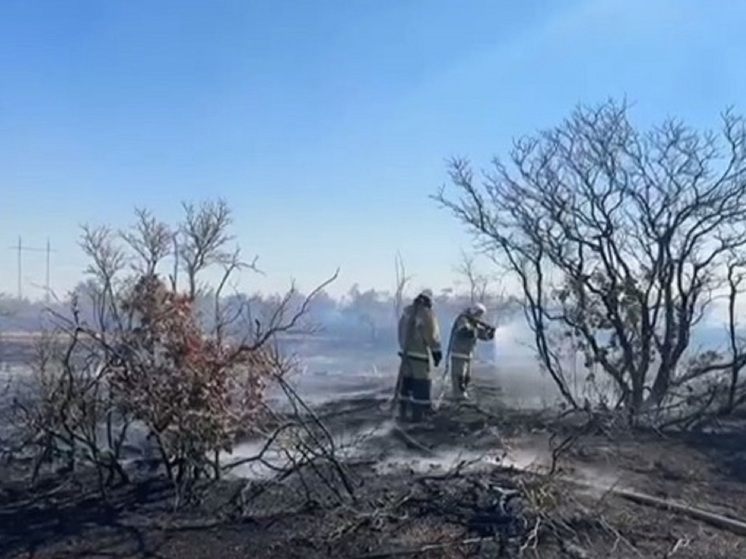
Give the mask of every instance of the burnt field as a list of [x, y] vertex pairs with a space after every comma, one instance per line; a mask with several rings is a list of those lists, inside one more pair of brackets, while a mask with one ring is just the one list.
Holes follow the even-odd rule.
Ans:
[[[44, 473], [33, 488], [19, 478], [32, 466], [21, 458], [4, 464], [0, 492], [0, 557], [193, 558], [224, 557], [543, 557], [626, 557], [739, 558], [746, 550], [746, 491], [746, 444], [740, 424], [723, 425], [707, 434], [646, 433], [628, 431], [611, 417], [571, 415], [559, 421], [557, 412], [518, 407], [504, 386], [516, 388], [519, 381], [508, 382], [509, 374], [485, 366], [476, 372], [474, 405], [455, 407], [446, 403], [422, 426], [402, 426], [393, 421], [389, 398], [394, 379], [390, 368], [371, 366], [372, 372], [337, 380], [332, 373], [311, 375], [296, 384], [308, 392], [317, 387], [312, 409], [337, 448], [333, 457], [293, 468], [291, 456], [246, 463], [221, 480], [199, 485], [190, 501], [176, 509], [173, 486], [138, 460], [130, 461], [131, 483], [112, 486], [102, 500], [93, 472]], [[245, 441], [226, 461], [255, 455], [262, 441]]]
[[0, 362], [3, 366], [18, 365], [31, 362], [38, 343], [41, 338], [41, 334], [28, 333], [24, 333], [3, 332], [0, 336]]

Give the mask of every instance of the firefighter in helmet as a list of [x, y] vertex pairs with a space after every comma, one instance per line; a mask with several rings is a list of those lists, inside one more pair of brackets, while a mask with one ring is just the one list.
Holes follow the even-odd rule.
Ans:
[[485, 305], [478, 303], [466, 309], [456, 318], [452, 327], [449, 352], [452, 394], [454, 400], [461, 401], [468, 399], [467, 389], [471, 378], [471, 363], [474, 356], [474, 350], [478, 340], [485, 341], [494, 339], [495, 331], [494, 327], [482, 321], [486, 311]]
[[398, 324], [398, 334], [401, 358], [397, 396], [399, 403], [399, 417], [403, 422], [409, 419], [407, 412], [411, 409], [411, 421], [420, 422], [432, 408], [431, 401], [431, 362], [436, 368], [442, 360], [442, 353], [439, 326], [433, 310], [432, 292], [425, 290], [414, 299], [413, 303], [405, 308]]

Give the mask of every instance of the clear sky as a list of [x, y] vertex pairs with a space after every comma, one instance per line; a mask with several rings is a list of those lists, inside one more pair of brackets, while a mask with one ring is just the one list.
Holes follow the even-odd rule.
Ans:
[[[0, 5], [0, 240], [6, 259], [0, 269], [0, 291], [15, 292], [17, 271], [12, 246], [20, 234], [28, 245], [42, 247], [49, 235], [55, 250], [51, 267], [53, 288], [63, 292], [79, 280], [85, 264], [75, 244], [81, 222], [122, 226], [129, 223], [134, 206], [146, 206], [168, 220], [178, 217], [179, 202], [221, 195], [234, 207], [238, 240], [249, 254], [257, 253], [266, 276], [246, 276], [242, 285], [248, 290], [280, 291], [292, 276], [306, 289], [340, 266], [342, 274], [332, 292], [344, 292], [355, 282], [364, 287], [390, 288], [394, 280], [393, 258], [399, 249], [418, 284], [438, 288], [451, 283], [459, 251], [471, 242], [459, 225], [427, 198], [445, 179], [444, 158], [465, 154], [486, 165], [489, 155], [504, 153], [513, 137], [555, 124], [578, 102], [595, 102], [625, 95], [637, 104], [632, 115], [643, 127], [667, 116], [679, 116], [697, 125], [716, 125], [719, 111], [731, 104], [742, 111], [746, 90], [746, 3], [733, 0], [201, 0], [1, 0]], [[44, 254], [28, 252], [24, 257], [25, 294], [44, 281]]]

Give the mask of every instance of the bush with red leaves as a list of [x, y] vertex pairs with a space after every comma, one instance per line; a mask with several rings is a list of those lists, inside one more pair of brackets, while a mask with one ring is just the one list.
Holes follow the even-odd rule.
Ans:
[[124, 409], [135, 419], [143, 422], [158, 441], [170, 472], [173, 466], [202, 469], [208, 457], [220, 451], [231, 451], [237, 435], [250, 432], [262, 418], [265, 391], [273, 376], [281, 374], [282, 366], [268, 351], [261, 349], [251, 350], [225, 343], [204, 334], [199, 326], [189, 297], [170, 290], [155, 275], [142, 278], [125, 303], [139, 321], [139, 325], [123, 335], [125, 357], [113, 371], [110, 381]]
[[[133, 424], [143, 426], [160, 451], [162, 464], [173, 481], [188, 481], [201, 476], [219, 477], [221, 452], [231, 452], [238, 438], [264, 429], [263, 420], [271, 414], [265, 403], [265, 393], [272, 380], [280, 380], [288, 365], [275, 348], [280, 335], [297, 332], [313, 298], [337, 278], [337, 272], [310, 293], [294, 310], [298, 294], [293, 285], [266, 317], [254, 315], [247, 303], [223, 306], [223, 291], [232, 275], [246, 269], [256, 271], [255, 264], [242, 261], [240, 247], [230, 250], [232, 214], [225, 200], [184, 205], [184, 220], [172, 227], [143, 210], [136, 210], [137, 222], [126, 230], [115, 232], [108, 227], [85, 228], [80, 244], [89, 261], [86, 283], [70, 295], [70, 317], [52, 312], [55, 331], [44, 337], [32, 367], [37, 389], [29, 391], [29, 398], [13, 407], [14, 420], [24, 435], [19, 447], [34, 449], [33, 480], [44, 463], [56, 465], [61, 457], [69, 470], [81, 462], [97, 467], [102, 493], [114, 476], [129, 479], [122, 465]], [[214, 312], [209, 332], [194, 303], [209, 300]], [[168, 286], [157, 276], [168, 258], [174, 258]], [[220, 279], [212, 286], [200, 279], [207, 269], [220, 270]], [[93, 311], [86, 316], [81, 310], [79, 298], [86, 298]], [[229, 332], [242, 339], [233, 344], [226, 339]]]

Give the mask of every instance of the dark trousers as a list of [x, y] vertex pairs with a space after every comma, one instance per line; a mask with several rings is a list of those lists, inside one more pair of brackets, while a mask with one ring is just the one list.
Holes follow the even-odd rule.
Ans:
[[415, 422], [420, 422], [431, 409], [431, 379], [415, 378], [406, 376], [402, 378], [399, 396], [399, 418], [405, 421], [409, 418], [407, 412], [410, 408], [412, 412], [411, 420]]

